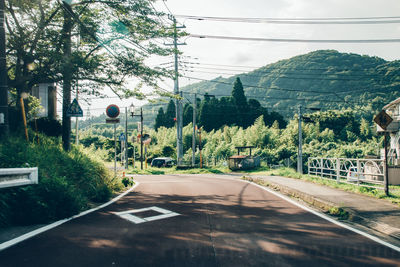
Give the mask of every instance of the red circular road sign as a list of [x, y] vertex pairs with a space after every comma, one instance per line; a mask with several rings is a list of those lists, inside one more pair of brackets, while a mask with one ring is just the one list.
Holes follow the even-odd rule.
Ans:
[[120, 114], [120, 110], [118, 106], [114, 104], [109, 105], [106, 109], [106, 113], [108, 117], [112, 118], [116, 118]]

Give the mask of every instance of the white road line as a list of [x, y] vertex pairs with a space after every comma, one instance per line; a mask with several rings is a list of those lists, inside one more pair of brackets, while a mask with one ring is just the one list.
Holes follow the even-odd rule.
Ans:
[[[356, 229], [342, 223], [324, 214], [320, 213], [305, 206], [295, 201], [290, 198], [270, 189], [266, 187], [261, 186], [255, 183], [243, 180], [237, 180], [242, 182], [249, 183], [260, 188], [285, 200], [311, 213], [330, 222], [349, 230], [368, 238], [380, 244], [388, 247], [398, 252], [400, 252], [400, 247], [394, 245], [389, 243], [369, 234]], [[219, 179], [227, 179], [236, 180], [238, 179], [226, 178], [216, 178]]]
[[52, 229], [71, 220], [75, 219], [93, 212], [103, 208], [117, 201], [126, 195], [134, 190], [141, 183], [139, 183], [135, 181], [135, 185], [133, 186], [127, 191], [114, 198], [108, 202], [101, 205], [97, 207], [83, 212], [79, 214], [66, 219], [61, 220], [35, 230], [13, 239], [0, 244], [0, 251], [1, 251], [17, 244], [44, 232]]

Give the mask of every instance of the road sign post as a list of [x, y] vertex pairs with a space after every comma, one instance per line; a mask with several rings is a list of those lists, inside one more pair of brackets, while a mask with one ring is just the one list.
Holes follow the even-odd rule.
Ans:
[[114, 150], [115, 148], [114, 155], [114, 174], [115, 178], [117, 174], [116, 164], [117, 158], [117, 149], [116, 130], [116, 124], [120, 122], [120, 120], [121, 119], [117, 118], [120, 113], [119, 107], [117, 105], [111, 104], [106, 109], [106, 113], [109, 118], [106, 118], [106, 123], [112, 123], [114, 126]]
[[384, 135], [384, 173], [385, 193], [388, 197], [389, 195], [389, 183], [388, 166], [387, 153], [388, 155], [387, 146], [388, 132], [387, 130], [388, 126], [392, 123], [393, 119], [383, 110], [374, 118], [374, 121], [383, 129]]

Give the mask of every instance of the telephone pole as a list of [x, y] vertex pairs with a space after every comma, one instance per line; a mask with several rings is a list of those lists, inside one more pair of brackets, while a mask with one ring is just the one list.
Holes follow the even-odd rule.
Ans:
[[197, 96], [198, 95], [194, 94], [193, 105], [193, 127], [192, 144], [192, 167], [196, 166], [195, 165], [195, 155], [196, 147], [195, 149], [196, 139], [196, 116], [197, 100]]
[[174, 64], [175, 68], [174, 73], [175, 71], [174, 78], [174, 93], [176, 97], [178, 97], [175, 101], [176, 112], [177, 132], [177, 164], [180, 165], [182, 161], [183, 155], [183, 136], [182, 132], [183, 124], [183, 112], [182, 103], [180, 99], [179, 100], [180, 95], [178, 77], [179, 79], [178, 60], [178, 45], [184, 45], [184, 43], [178, 43], [178, 33], [177, 29], [184, 28], [186, 26], [176, 26], [176, 19], [173, 15], [169, 15], [169, 19], [173, 21], [174, 39], [173, 44], [165, 44], [174, 46], [174, 59], [175, 57]]
[[5, 29], [4, 24], [5, 20], [4, 18], [5, 0], [0, 0], [0, 136], [8, 135], [9, 133], [8, 107], [8, 93], [7, 78], [6, 55], [6, 50]]
[[302, 120], [302, 107], [300, 104], [298, 107], [298, 146], [298, 152], [297, 167], [297, 171], [301, 174], [303, 174], [303, 166], [302, 147], [302, 130], [301, 126]]

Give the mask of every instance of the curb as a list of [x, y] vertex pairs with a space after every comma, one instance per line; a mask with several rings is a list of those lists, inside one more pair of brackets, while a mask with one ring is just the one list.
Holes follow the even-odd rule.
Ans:
[[[355, 210], [345, 207], [341, 207], [336, 204], [319, 198], [305, 193], [289, 187], [276, 183], [265, 180], [261, 178], [254, 178], [250, 177], [251, 181], [258, 184], [272, 189], [290, 197], [300, 199], [309, 204], [323, 211], [324, 212], [328, 212], [332, 208], [340, 208], [346, 212], [347, 212], [349, 216], [347, 220], [351, 222], [356, 223], [397, 239], [400, 240], [400, 229], [391, 226], [384, 223], [373, 221], [358, 214]], [[261, 180], [264, 183], [260, 183]]]

